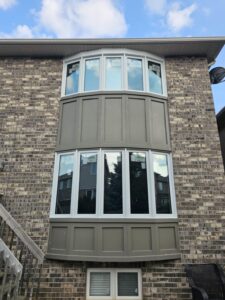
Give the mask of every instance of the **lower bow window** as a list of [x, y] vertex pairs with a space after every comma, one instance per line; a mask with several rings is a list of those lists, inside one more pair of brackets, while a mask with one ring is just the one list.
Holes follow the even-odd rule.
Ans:
[[176, 217], [176, 211], [171, 158], [170, 154], [161, 152], [146, 151], [122, 149], [120, 150], [100, 150], [79, 151], [57, 154], [56, 157], [53, 186], [51, 216], [93, 217], [114, 217], [157, 216]]

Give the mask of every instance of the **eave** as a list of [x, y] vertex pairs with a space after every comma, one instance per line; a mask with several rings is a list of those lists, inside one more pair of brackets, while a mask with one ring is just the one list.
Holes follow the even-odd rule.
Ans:
[[47, 57], [52, 58], [57, 57], [64, 58], [85, 51], [96, 50], [102, 48], [125, 48], [144, 51], [154, 54], [161, 57], [186, 56], [202, 56], [207, 57], [209, 63], [211, 63], [215, 60], [225, 43], [225, 37], [197, 37], [193, 38], [140, 38], [116, 39], [0, 39], [0, 57]]

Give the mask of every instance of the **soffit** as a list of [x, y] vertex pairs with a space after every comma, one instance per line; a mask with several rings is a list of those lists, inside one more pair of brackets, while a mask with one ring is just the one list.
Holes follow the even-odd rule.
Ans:
[[13, 40], [15, 39], [0, 40], [0, 57], [50, 57], [48, 58], [58, 57], [65, 58], [79, 53], [85, 51], [96, 50], [102, 48], [126, 48], [136, 50], [145, 51], [162, 57], [185, 56], [206, 56], [209, 63], [214, 61], [221, 50], [225, 42], [225, 37], [207, 37], [203, 38], [173, 38], [151, 39], [45, 39]]

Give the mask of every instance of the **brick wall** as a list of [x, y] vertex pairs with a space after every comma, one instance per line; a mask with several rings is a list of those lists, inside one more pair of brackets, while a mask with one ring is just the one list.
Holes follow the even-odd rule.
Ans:
[[[172, 58], [166, 60], [167, 83], [168, 87], [169, 115], [173, 156], [174, 174], [179, 222], [180, 245], [182, 259], [176, 261], [120, 264], [46, 261], [42, 271], [40, 299], [69, 299], [84, 300], [86, 289], [86, 268], [91, 267], [141, 267], [143, 274], [143, 290], [144, 300], [166, 300], [191, 299], [190, 290], [186, 281], [183, 265], [188, 262], [216, 262], [224, 263], [225, 232], [224, 177], [221, 154], [206, 60], [202, 58]], [[6, 163], [5, 171], [0, 174], [0, 190], [4, 195], [3, 199], [7, 207], [15, 217], [44, 251], [46, 250], [48, 234], [48, 222], [51, 193], [52, 177], [58, 120], [62, 65], [62, 61], [55, 59], [5, 59], [0, 61], [0, 156]]]
[[48, 227], [49, 209], [56, 139], [62, 70], [62, 60], [22, 59], [0, 59], [0, 156], [6, 163], [4, 172], [0, 172], [0, 190], [3, 194], [3, 200], [11, 213], [21, 224], [40, 246], [44, 251], [47, 245]]

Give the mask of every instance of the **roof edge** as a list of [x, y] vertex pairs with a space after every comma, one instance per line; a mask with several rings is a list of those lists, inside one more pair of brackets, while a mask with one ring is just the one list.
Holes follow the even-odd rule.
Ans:
[[93, 38], [87, 39], [0, 39], [0, 44], [9, 45], [16, 44], [20, 45], [33, 44], [46, 44], [63, 45], [70, 44], [68, 45], [75, 44], [97, 44], [126, 43], [130, 44], [135, 43], [152, 43], [157, 44], [178, 43], [182, 42], [183, 43], [188, 42], [186, 43], [195, 42], [220, 42], [225, 44], [225, 36], [217, 36], [215, 37], [190, 37], [168, 38], [103, 38], [97, 39]]

